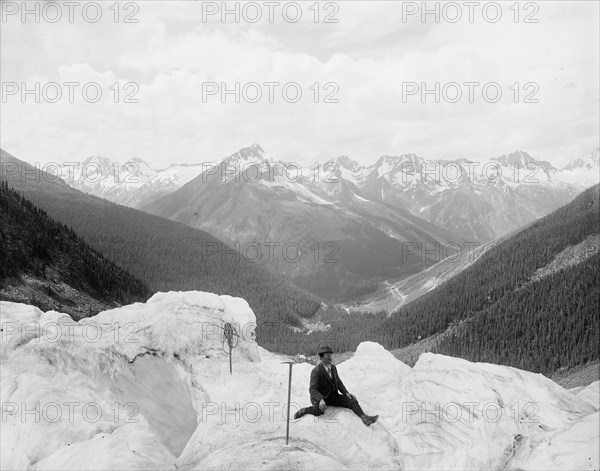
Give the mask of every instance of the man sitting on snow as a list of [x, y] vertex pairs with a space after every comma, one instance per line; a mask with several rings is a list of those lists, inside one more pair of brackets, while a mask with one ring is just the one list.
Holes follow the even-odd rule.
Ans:
[[[328, 405], [352, 409], [353, 412], [361, 418], [364, 424], [368, 426], [377, 421], [379, 415], [369, 416], [364, 413], [354, 395], [348, 392], [338, 375], [336, 367], [332, 363], [332, 356], [333, 352], [330, 347], [325, 346], [318, 352], [322, 362], [311, 371], [310, 388], [309, 388], [312, 406], [300, 409], [294, 416], [294, 420], [300, 418], [306, 414], [318, 416], [322, 415]], [[342, 394], [338, 394], [338, 389]]]

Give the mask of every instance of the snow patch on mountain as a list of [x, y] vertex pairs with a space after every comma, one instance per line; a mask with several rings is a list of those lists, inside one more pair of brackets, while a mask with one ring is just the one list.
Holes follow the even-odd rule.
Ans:
[[157, 171], [156, 177], [149, 181], [151, 183], [159, 183], [163, 185], [171, 185], [176, 188], [183, 185], [198, 176], [202, 171], [206, 169], [206, 165], [202, 164], [172, 164], [168, 167]]
[[367, 203], [371, 202], [371, 201], [364, 198], [354, 193], [352, 193], [353, 197], [354, 197], [358, 200], [362, 202], [367, 202]]
[[300, 183], [289, 178], [287, 176], [277, 175], [271, 180], [260, 178], [257, 182], [266, 187], [274, 190], [281, 189], [286, 191], [289, 195], [299, 199], [304, 202], [307, 203], [331, 206], [335, 204], [333, 202], [325, 200], [311, 191], [305, 186]]
[[364, 166], [344, 155], [334, 159], [330, 159], [318, 167], [318, 174], [312, 169], [310, 173], [304, 173], [303, 175], [317, 176], [314, 180], [319, 181], [332, 182], [336, 182], [336, 176], [352, 183], [358, 187], [362, 185], [366, 177], [370, 172], [372, 167]]

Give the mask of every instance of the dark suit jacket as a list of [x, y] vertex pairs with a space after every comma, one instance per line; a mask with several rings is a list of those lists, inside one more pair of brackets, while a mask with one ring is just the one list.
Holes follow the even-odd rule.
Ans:
[[345, 395], [348, 391], [339, 377], [335, 365], [331, 364], [331, 370], [333, 379], [330, 378], [322, 362], [312, 369], [311, 375], [309, 392], [310, 391], [311, 402], [316, 403], [320, 402], [321, 399], [325, 399], [338, 390]]

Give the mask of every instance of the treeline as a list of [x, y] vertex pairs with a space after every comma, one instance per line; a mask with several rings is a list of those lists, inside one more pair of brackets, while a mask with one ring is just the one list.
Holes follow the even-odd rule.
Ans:
[[598, 359], [600, 347], [600, 310], [598, 294], [600, 290], [600, 254], [596, 254], [579, 264], [531, 283], [474, 316], [440, 339], [431, 351], [472, 360], [508, 365], [549, 375], [562, 367], [571, 367]]
[[98, 300], [127, 304], [138, 301], [145, 301], [153, 294], [147, 285], [104, 257], [93, 249], [70, 228], [49, 218], [47, 214], [8, 186], [7, 182], [0, 180], [0, 268], [0, 286], [24, 273], [30, 273], [40, 279], [46, 278], [46, 269], [50, 268], [60, 276], [61, 280], [74, 288], [86, 292]]

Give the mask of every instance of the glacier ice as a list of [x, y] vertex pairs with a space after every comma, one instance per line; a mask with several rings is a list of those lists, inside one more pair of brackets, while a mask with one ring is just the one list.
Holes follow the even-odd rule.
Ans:
[[[375, 342], [361, 342], [353, 357], [339, 364], [338, 371], [348, 389], [356, 395], [366, 413], [380, 415], [379, 422], [367, 428], [350, 410], [329, 407], [321, 417], [305, 416], [290, 423], [290, 445], [285, 445], [288, 367], [281, 363], [289, 357], [267, 351], [256, 342], [256, 317], [244, 299], [191, 291], [157, 293], [146, 302], [121, 307], [75, 322], [66, 314], [17, 303], [0, 302], [2, 337], [0, 345], [2, 421], [0, 468], [5, 469], [480, 469], [598, 469], [599, 382], [569, 392], [542, 375], [508, 367], [424, 353], [412, 369]], [[309, 404], [308, 384], [312, 364], [294, 364], [291, 397], [291, 412]], [[232, 351], [233, 375], [229, 371], [228, 349], [224, 346], [223, 327], [227, 321], [236, 327], [240, 342]]]

